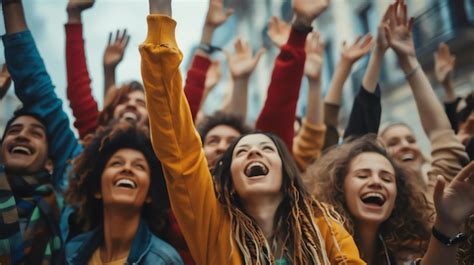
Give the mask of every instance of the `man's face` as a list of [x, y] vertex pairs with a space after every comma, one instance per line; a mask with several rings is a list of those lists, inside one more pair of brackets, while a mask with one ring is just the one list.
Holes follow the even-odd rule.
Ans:
[[9, 174], [17, 174], [21, 175], [26, 174], [34, 174], [42, 170], [52, 170], [52, 164], [48, 157], [48, 146], [45, 126], [38, 120], [31, 116], [21, 116], [14, 120], [6, 130], [1, 148], [1, 157], [6, 169]]
[[218, 160], [227, 149], [233, 142], [233, 141], [240, 136], [239, 132], [233, 128], [227, 125], [218, 125], [211, 129], [207, 134], [204, 140], [203, 148], [205, 153], [206, 158], [208, 162], [208, 167], [212, 170], [215, 166]]

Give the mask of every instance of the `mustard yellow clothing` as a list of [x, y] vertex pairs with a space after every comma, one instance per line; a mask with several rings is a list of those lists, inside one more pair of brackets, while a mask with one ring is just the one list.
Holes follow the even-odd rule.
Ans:
[[297, 165], [301, 172], [304, 172], [309, 165], [321, 156], [323, 146], [326, 132], [326, 124], [318, 125], [309, 123], [306, 119], [303, 119], [301, 128], [298, 134], [294, 137], [293, 146], [293, 157]]
[[125, 257], [109, 262], [102, 262], [100, 255], [100, 248], [97, 248], [94, 252], [91, 258], [88, 263], [88, 265], [122, 265], [126, 264], [127, 260], [127, 254]]
[[[141, 70], [146, 92], [146, 98], [150, 121], [150, 126], [152, 142], [155, 153], [162, 163], [171, 204], [179, 225], [187, 242], [192, 255], [197, 264], [242, 264], [239, 250], [231, 234], [230, 218], [215, 196], [213, 181], [207, 165], [200, 138], [194, 127], [192, 116], [182, 86], [182, 79], [179, 68], [183, 56], [176, 43], [175, 36], [176, 22], [168, 16], [150, 15], [148, 19], [148, 34], [146, 40], [139, 48], [142, 60]], [[345, 259], [348, 264], [365, 264], [360, 258], [354, 241], [341, 224], [333, 221], [326, 222], [324, 217], [319, 217], [316, 221], [324, 241], [327, 254], [332, 264], [340, 264]]]

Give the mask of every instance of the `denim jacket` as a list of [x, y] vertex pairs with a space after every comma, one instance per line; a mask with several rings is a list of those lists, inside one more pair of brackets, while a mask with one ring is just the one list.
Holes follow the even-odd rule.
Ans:
[[[132, 244], [126, 264], [129, 265], [165, 265], [178, 264], [182, 265], [183, 261], [175, 249], [167, 243], [152, 234], [145, 222], [141, 220], [138, 229], [134, 238]], [[104, 231], [102, 226], [94, 230], [80, 235], [79, 235], [66, 244], [65, 256], [67, 265], [86, 265], [91, 258], [95, 250], [102, 244]]]

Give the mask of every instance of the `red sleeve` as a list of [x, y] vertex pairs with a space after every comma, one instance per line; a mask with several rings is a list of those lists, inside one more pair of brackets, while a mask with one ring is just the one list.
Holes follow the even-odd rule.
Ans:
[[187, 73], [184, 91], [191, 111], [193, 120], [195, 120], [197, 114], [199, 110], [205, 87], [206, 74], [211, 64], [210, 58], [203, 57], [196, 54], [193, 58], [192, 64]]
[[285, 142], [290, 151], [292, 148], [294, 133], [294, 123], [298, 98], [304, 70], [305, 54], [304, 50], [307, 33], [298, 31], [292, 29], [287, 44], [281, 47], [280, 53], [276, 59], [269, 87], [267, 93], [267, 97], [263, 108], [256, 122], [256, 128], [262, 131], [276, 134]]
[[66, 62], [67, 80], [68, 84], [67, 89], [67, 96], [75, 119], [74, 126], [78, 129], [80, 138], [81, 140], [89, 133], [93, 132], [97, 128], [99, 112], [97, 103], [92, 96], [91, 86], [90, 85], [91, 82], [87, 68], [84, 47], [84, 42], [82, 34], [82, 24], [65, 24], [66, 36]]

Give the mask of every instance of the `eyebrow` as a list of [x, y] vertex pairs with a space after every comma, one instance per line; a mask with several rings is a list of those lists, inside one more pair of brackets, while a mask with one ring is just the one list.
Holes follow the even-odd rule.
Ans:
[[[362, 171], [365, 173], [366, 172], [371, 172], [372, 170], [368, 168], [359, 168], [361, 169], [357, 169], [352, 172], [356, 173]], [[381, 170], [382, 173], [389, 174], [393, 176], [396, 174], [386, 170]]]
[[[267, 141], [263, 142], [260, 142], [259, 145], [271, 144], [271, 142]], [[238, 147], [250, 147], [250, 145], [248, 144], [244, 144], [237, 146]]]

